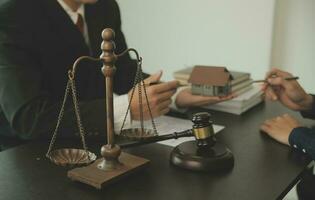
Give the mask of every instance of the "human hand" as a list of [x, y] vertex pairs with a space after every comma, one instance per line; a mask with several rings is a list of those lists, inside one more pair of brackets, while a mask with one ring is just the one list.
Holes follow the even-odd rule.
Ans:
[[[143, 119], [146, 120], [150, 119], [149, 104], [152, 113], [152, 117], [160, 116], [166, 114], [170, 109], [170, 105], [172, 101], [171, 98], [174, 94], [178, 85], [178, 81], [172, 81], [161, 83], [159, 83], [162, 75], [162, 70], [144, 80], [147, 95], [148, 99], [147, 103], [144, 93], [144, 89], [142, 85], [142, 97]], [[140, 114], [141, 112], [139, 102], [140, 99], [138, 91], [138, 86], [137, 84], [134, 94], [130, 107], [131, 117], [134, 120], [141, 120]], [[131, 99], [132, 90], [128, 92], [129, 100]], [[153, 83], [155, 85], [149, 85]]]
[[269, 120], [267, 120], [261, 125], [260, 129], [274, 139], [279, 142], [283, 144], [289, 145], [289, 143], [288, 139], [290, 134], [294, 128], [299, 127], [301, 126], [299, 122], [294, 118], [291, 116], [287, 114], [285, 114]]
[[229, 100], [235, 97], [235, 95], [231, 94], [227, 96], [222, 97], [216, 96], [209, 96], [195, 95], [191, 93], [191, 89], [190, 88], [186, 88], [179, 92], [176, 98], [176, 100], [175, 102], [177, 107], [179, 108], [192, 107], [196, 106], [200, 106], [217, 103], [224, 101]]
[[264, 91], [266, 99], [275, 101], [278, 100], [284, 105], [290, 109], [298, 111], [307, 110], [311, 109], [313, 98], [311, 95], [307, 94], [304, 90], [296, 80], [285, 80], [285, 78], [294, 77], [290, 73], [274, 68], [266, 74], [267, 83], [264, 83], [262, 87], [262, 91]]

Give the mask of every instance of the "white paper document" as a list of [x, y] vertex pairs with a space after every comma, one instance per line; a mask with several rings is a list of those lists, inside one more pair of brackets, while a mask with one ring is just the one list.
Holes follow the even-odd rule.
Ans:
[[[162, 116], [154, 119], [156, 126], [159, 135], [171, 134], [171, 133], [183, 131], [188, 129], [192, 129], [192, 127], [193, 123], [189, 120], [181, 119], [173, 117], [167, 116]], [[194, 140], [195, 140], [194, 137], [183, 137], [185, 138], [174, 139], [158, 142], [158, 143], [166, 145], [175, 147], [176, 146], [183, 142]], [[218, 125], [213, 125], [214, 130], [215, 134], [224, 129], [224, 126]], [[148, 129], [152, 129], [151, 121], [149, 120], [144, 122], [144, 127]], [[140, 122], [138, 121], [133, 121], [131, 127], [134, 128], [140, 128]]]

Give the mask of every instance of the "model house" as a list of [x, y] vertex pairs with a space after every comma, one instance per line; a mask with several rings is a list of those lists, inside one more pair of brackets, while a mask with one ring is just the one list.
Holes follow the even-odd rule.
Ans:
[[189, 83], [191, 83], [192, 91], [192, 93], [197, 95], [212, 96], [224, 96], [228, 95], [231, 91], [231, 82], [233, 78], [229, 71], [224, 67], [202, 66], [195, 66], [191, 74], [189, 79]]

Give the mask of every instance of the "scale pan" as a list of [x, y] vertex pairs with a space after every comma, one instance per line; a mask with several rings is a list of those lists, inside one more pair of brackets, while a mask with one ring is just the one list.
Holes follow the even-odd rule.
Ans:
[[143, 129], [143, 132], [141, 128], [132, 128], [130, 129], [123, 129], [121, 132], [120, 136], [122, 136], [122, 137], [134, 140], [138, 140], [145, 139], [151, 137], [157, 136], [157, 132], [151, 129]]
[[51, 152], [50, 153], [48, 157], [51, 161], [57, 165], [64, 166], [84, 165], [88, 164], [95, 161], [96, 159], [96, 155], [93, 153], [89, 151], [87, 151], [83, 149], [73, 149], [66, 148], [62, 149], [58, 149]]

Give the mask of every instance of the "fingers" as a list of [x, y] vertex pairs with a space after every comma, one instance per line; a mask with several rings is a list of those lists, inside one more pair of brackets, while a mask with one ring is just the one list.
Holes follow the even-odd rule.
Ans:
[[265, 91], [265, 97], [267, 100], [271, 100], [276, 101], [278, 98], [277, 94], [275, 92], [272, 87], [268, 87]]
[[273, 75], [277, 75], [277, 74], [280, 70], [277, 68], [272, 68], [271, 70], [266, 73], [265, 78], [266, 79], [267, 79], [273, 76]]
[[291, 77], [293, 76], [289, 73], [281, 70], [277, 68], [272, 68], [268, 73], [267, 71], [265, 78], [267, 79], [273, 77], [273, 76], [285, 78], [286, 77]]
[[266, 73], [266, 79], [268, 83], [269, 84], [265, 85], [265, 89], [268, 85], [277, 86], [282, 86], [286, 88], [287, 87], [289, 87], [292, 82], [286, 81], [285, 78], [292, 77], [293, 77], [292, 74], [288, 73], [289, 72], [282, 71], [276, 68], [273, 68], [273, 69]]
[[270, 85], [274, 85], [279, 86], [283, 85], [284, 81], [283, 77], [276, 77], [274, 78], [268, 78], [267, 80]]
[[263, 91], [263, 92], [268, 88], [269, 84], [267, 83], [263, 83], [261, 86], [261, 91]]
[[172, 102], [172, 100], [171, 99], [167, 99], [167, 100], [160, 102], [154, 101], [150, 101], [149, 103], [151, 110], [160, 110], [164, 109], [164, 108], [169, 106]]
[[225, 100], [221, 98], [223, 97], [213, 96], [198, 96], [194, 95], [191, 99], [191, 105], [194, 106], [202, 106], [216, 103], [224, 101]]
[[293, 83], [288, 81], [287, 81], [283, 78], [285, 77], [276, 77], [274, 78], [268, 78], [267, 81], [270, 85], [275, 86], [280, 86], [285, 87], [285, 88], [289, 86], [289, 84]]
[[164, 101], [158, 104], [160, 105], [157, 106], [158, 110], [163, 110], [169, 107], [172, 102], [170, 99], [165, 101]]
[[175, 80], [173, 81], [166, 82], [151, 86], [150, 87], [151, 92], [156, 93], [161, 93], [166, 91], [175, 90], [176, 90], [179, 84], [178, 85], [178, 81]]
[[159, 116], [163, 115], [167, 114], [170, 110], [170, 108], [168, 107], [160, 111], [159, 115], [161, 115]]
[[155, 117], [163, 115], [169, 112], [170, 111], [170, 107], [169, 107], [172, 102], [169, 98], [168, 100], [162, 102], [157, 105], [151, 107], [153, 117]]
[[272, 131], [272, 127], [264, 123], [264, 124], [261, 125], [260, 130], [261, 130], [266, 133], [270, 133]]
[[291, 118], [292, 118], [292, 116], [286, 113], [287, 114], [282, 115], [283, 117], [288, 119]]
[[237, 95], [233, 93], [234, 94], [226, 95], [228, 96], [219, 97], [220, 99], [220, 101], [224, 101], [232, 99], [237, 97]]
[[285, 126], [286, 127], [290, 127], [294, 128], [295, 127], [300, 126], [300, 124], [295, 118], [288, 114], [283, 114], [283, 115], [275, 117], [276, 118], [269, 119], [264, 122], [261, 128], [263, 128], [263, 130], [269, 133], [274, 128]]
[[158, 94], [156, 99], [157, 103], [170, 99], [171, 99], [171, 98], [176, 92], [176, 90], [172, 90]]
[[[150, 119], [152, 113], [152, 117], [157, 117], [165, 114], [169, 112], [170, 111], [170, 107], [169, 107], [172, 102], [169, 98], [168, 100], [162, 102], [158, 104], [149, 103], [149, 105], [147, 104], [143, 105], [143, 119], [146, 120]], [[133, 120], [140, 120], [140, 112], [139, 107], [138, 109], [132, 110], [131, 115]], [[150, 115], [150, 111], [151, 109], [151, 113]], [[149, 108], [150, 105], [150, 110]]]
[[187, 89], [181, 90], [178, 94], [176, 98], [176, 105], [181, 108], [195, 106], [202, 106], [207, 105], [212, 103], [216, 103], [232, 99], [233, 98], [237, 95], [233, 94], [231, 94], [227, 96], [222, 97], [216, 96], [208, 96], [196, 95], [192, 94], [190, 89], [188, 87]]
[[269, 135], [273, 132], [274, 127], [276, 124], [276, 120], [274, 119], [267, 119], [269, 120], [265, 120], [264, 122], [260, 127], [261, 130]]
[[297, 126], [301, 126], [300, 122], [295, 118], [288, 114], [285, 114], [281, 116], [288, 122], [294, 126], [299, 127]]
[[238, 95], [232, 94], [225, 96], [206, 96], [196, 95], [192, 95], [192, 97], [195, 101], [206, 102], [211, 102], [215, 103], [224, 101], [229, 100], [236, 97]]
[[163, 71], [160, 71], [150, 76], [144, 80], [145, 84], [157, 83], [160, 82], [161, 77], [163, 73]]
[[274, 139], [279, 142], [283, 144], [289, 145], [289, 143], [288, 139], [290, 134], [295, 127], [299, 126], [299, 125], [287, 119], [288, 115], [281, 115], [283, 116], [279, 116], [272, 119], [267, 120], [261, 125], [260, 129]]

